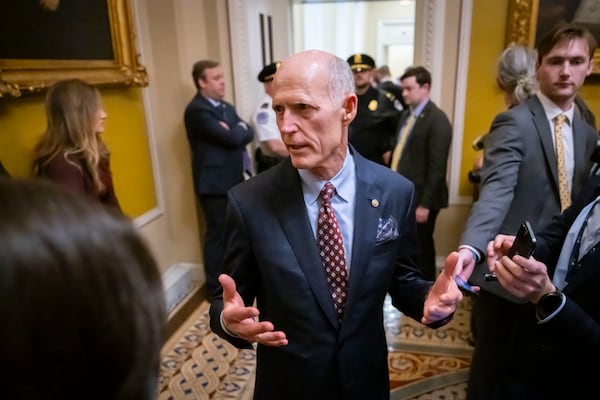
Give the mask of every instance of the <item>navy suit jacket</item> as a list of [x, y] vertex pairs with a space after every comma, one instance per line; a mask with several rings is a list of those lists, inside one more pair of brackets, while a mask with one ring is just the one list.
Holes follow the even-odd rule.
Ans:
[[[184, 120], [188, 140], [191, 148], [193, 180], [196, 194], [216, 194], [225, 195], [230, 188], [244, 180], [243, 171], [244, 173], [243, 159], [246, 146], [253, 138], [253, 129], [243, 122], [232, 105], [221, 100], [222, 108], [215, 107], [204, 97], [198, 92], [185, 109]], [[230, 129], [226, 129], [220, 125], [220, 121], [226, 122]]]
[[[512, 363], [513, 374], [522, 377], [527, 384], [520, 389], [520, 399], [578, 399], [598, 397], [597, 384], [597, 370], [587, 367], [592, 363], [596, 362], [600, 357], [600, 245], [596, 246], [584, 255], [579, 264], [578, 271], [563, 290], [567, 298], [565, 306], [554, 318], [543, 324], [536, 324], [534, 305], [527, 303], [530, 310], [520, 327], [515, 349], [506, 349], [516, 356]], [[537, 234], [537, 245], [534, 257], [547, 265], [550, 277], [552, 277], [568, 230], [584, 206], [597, 198], [600, 194], [600, 176], [592, 176], [570, 207]]]
[[[246, 305], [252, 305], [256, 298], [261, 320], [271, 321], [276, 329], [286, 332], [289, 344], [282, 347], [259, 346], [254, 398], [263, 400], [276, 399], [311, 399], [378, 400], [388, 399], [390, 395], [386, 339], [383, 324], [383, 304], [386, 293], [390, 293], [394, 305], [410, 317], [421, 320], [424, 302], [432, 283], [422, 279], [416, 269], [416, 236], [414, 191], [412, 183], [388, 168], [367, 160], [351, 148], [356, 164], [356, 206], [354, 224], [354, 239], [349, 280], [349, 290], [343, 322], [338, 323], [313, 233], [308, 219], [299, 175], [289, 158], [278, 165], [235, 187], [230, 191], [226, 227], [226, 250], [223, 272], [232, 276]], [[211, 304], [211, 329], [238, 347], [250, 347], [249, 343], [226, 334], [221, 327], [219, 317], [223, 307], [222, 296], [217, 296]], [[379, 218], [386, 220], [393, 217], [398, 223], [398, 234], [386, 240], [376, 241]]]

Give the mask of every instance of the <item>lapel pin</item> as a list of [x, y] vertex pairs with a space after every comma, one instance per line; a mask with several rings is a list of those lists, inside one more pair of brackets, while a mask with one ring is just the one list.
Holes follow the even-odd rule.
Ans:
[[371, 202], [372, 207], [373, 207], [377, 208], [379, 205], [379, 201], [376, 199], [372, 199]]

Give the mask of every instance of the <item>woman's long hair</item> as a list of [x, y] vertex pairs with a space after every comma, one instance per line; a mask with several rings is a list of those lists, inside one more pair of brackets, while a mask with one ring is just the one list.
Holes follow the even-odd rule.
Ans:
[[94, 130], [98, 112], [101, 108], [101, 98], [98, 90], [80, 79], [70, 79], [56, 82], [49, 88], [46, 99], [47, 128], [35, 149], [34, 174], [41, 175], [42, 168], [55, 157], [64, 156], [66, 161], [80, 168], [82, 163], [86, 171], [82, 171], [82, 174], [89, 173], [96, 191], [101, 192], [104, 188], [98, 171], [108, 168], [109, 151], [99, 134]]

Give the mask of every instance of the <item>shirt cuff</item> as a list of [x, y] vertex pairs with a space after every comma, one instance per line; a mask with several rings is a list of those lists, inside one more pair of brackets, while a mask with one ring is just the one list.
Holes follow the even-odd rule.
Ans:
[[[551, 293], [544, 295], [540, 300], [536, 306], [536, 317], [539, 325], [547, 322], [554, 318], [564, 307], [566, 303], [566, 297], [564, 293], [560, 292], [551, 292]], [[551, 304], [549, 308], [545, 303], [547, 303], [544, 298], [549, 296], [547, 295], [554, 296], [557, 306], [552, 305]], [[556, 297], [560, 296], [560, 304], [557, 298]]]
[[460, 245], [458, 248], [459, 250], [464, 248], [470, 250], [472, 253], [473, 259], [475, 262], [476, 265], [481, 259], [481, 257], [478, 250], [473, 247], [469, 245]]
[[221, 311], [220, 316], [220, 323], [221, 327], [226, 334], [233, 337], [237, 338], [241, 338], [240, 336], [235, 334], [231, 332], [227, 329], [223, 319], [223, 311]]

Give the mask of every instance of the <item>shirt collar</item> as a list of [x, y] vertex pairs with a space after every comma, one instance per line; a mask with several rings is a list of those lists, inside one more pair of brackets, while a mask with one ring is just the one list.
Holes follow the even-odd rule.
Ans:
[[204, 96], [213, 106], [218, 108], [221, 104], [221, 102], [213, 99], [209, 97]]
[[564, 111], [553, 102], [546, 96], [542, 93], [538, 91], [537, 95], [541, 103], [547, 117], [549, 121], [553, 121], [555, 117], [561, 114], [565, 114], [567, 118], [567, 123], [571, 124], [573, 120], [574, 108], [573, 102], [570, 107], [567, 111]]
[[348, 202], [353, 194], [354, 190], [352, 183], [355, 178], [355, 163], [353, 157], [348, 148], [344, 162], [340, 170], [332, 179], [326, 180], [318, 180], [308, 169], [299, 169], [298, 171], [301, 178], [304, 196], [309, 205], [316, 202], [322, 189], [326, 182], [330, 182], [336, 187], [336, 192], [341, 199]]
[[422, 112], [424, 108], [427, 104], [429, 101], [429, 99], [426, 99], [417, 105], [417, 106], [412, 109], [411, 110], [411, 111], [414, 116], [414, 117], [418, 117]]

